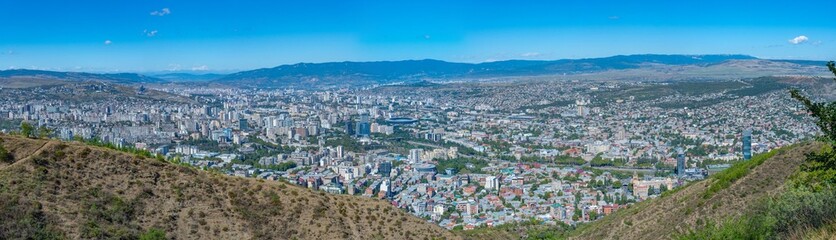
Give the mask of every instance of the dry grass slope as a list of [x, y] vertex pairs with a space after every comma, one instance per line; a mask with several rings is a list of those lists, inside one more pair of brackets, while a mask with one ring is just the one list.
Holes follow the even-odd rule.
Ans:
[[0, 230], [0, 239], [36, 238], [99, 239], [133, 239], [152, 228], [164, 230], [169, 238], [180, 239], [457, 239], [457, 235], [394, 208], [383, 201], [315, 192], [289, 184], [232, 177], [192, 169], [102, 148], [67, 142], [28, 139], [0, 135], [0, 144], [14, 156], [14, 161], [0, 163]]
[[804, 144], [774, 156], [752, 170], [749, 174], [708, 198], [703, 198], [703, 194], [711, 183], [711, 179], [705, 181], [694, 183], [671, 195], [637, 204], [628, 209], [618, 212], [599, 221], [578, 229], [572, 238], [577, 239], [669, 239], [675, 234], [685, 232], [708, 223], [739, 216], [759, 199], [779, 193], [784, 183], [792, 173], [796, 171], [805, 158], [804, 154], [821, 147], [816, 144]]

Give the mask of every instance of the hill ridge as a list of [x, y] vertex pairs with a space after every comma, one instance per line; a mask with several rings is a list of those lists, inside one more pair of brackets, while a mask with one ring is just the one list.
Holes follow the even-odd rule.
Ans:
[[772, 196], [780, 192], [785, 182], [805, 160], [804, 154], [820, 149], [820, 144], [814, 143], [804, 143], [779, 152], [751, 170], [744, 176], [718, 192], [707, 197], [704, 194], [715, 180], [711, 178], [690, 184], [666, 196], [642, 202], [578, 229], [570, 234], [570, 239], [666, 239], [695, 229], [710, 223], [716, 223], [726, 219], [740, 216], [760, 199], [767, 196]]
[[171, 238], [182, 239], [357, 239], [376, 238], [399, 239], [456, 239], [458, 236], [397, 209], [384, 201], [316, 192], [287, 183], [232, 177], [176, 165], [121, 152], [79, 143], [32, 139], [0, 135], [0, 144], [14, 156], [15, 162], [0, 164], [0, 210], [0, 218], [5, 220], [0, 225], [0, 239], [33, 238], [135, 238], [152, 229], [161, 229]]
[[752, 60], [759, 59], [751, 56], [730, 54], [725, 55], [639, 54], [637, 55], [620, 55], [596, 58], [546, 60], [510, 60], [476, 63], [461, 63], [430, 59], [416, 60], [384, 61], [352, 62], [297, 63], [237, 72], [225, 76], [212, 82], [219, 84], [226, 84], [233, 82], [238, 85], [264, 87], [287, 86], [309, 83], [338, 83], [342, 80], [350, 80], [358, 84], [384, 84], [402, 81], [412, 81], [433, 78], [492, 77], [501, 76], [519, 76], [570, 73], [579, 73], [638, 68], [646, 64], [687, 65], [709, 65], [731, 60]]

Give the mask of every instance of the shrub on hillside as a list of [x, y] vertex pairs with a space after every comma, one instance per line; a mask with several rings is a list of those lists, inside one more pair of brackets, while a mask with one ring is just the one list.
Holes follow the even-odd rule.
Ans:
[[166, 239], [166, 235], [164, 231], [157, 229], [153, 229], [153, 228], [139, 236], [139, 240], [164, 240]]
[[6, 150], [6, 149], [1, 146], [0, 147], [0, 162], [4, 162], [9, 163], [13, 162], [14, 159], [12, 154]]
[[680, 239], [780, 239], [791, 238], [796, 233], [811, 229], [815, 229], [834, 224], [834, 217], [836, 213], [836, 190], [832, 189], [821, 191], [813, 191], [803, 188], [794, 188], [776, 197], [767, 199], [744, 218], [728, 219], [720, 224], [709, 223], [706, 227], [697, 231], [693, 231], [678, 237]]

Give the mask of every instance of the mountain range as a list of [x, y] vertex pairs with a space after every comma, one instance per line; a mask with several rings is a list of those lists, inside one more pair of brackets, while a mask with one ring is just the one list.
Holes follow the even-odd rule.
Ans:
[[[725, 72], [730, 68], [745, 70], [767, 63], [773, 66], [762, 74], [804, 74], [808, 72], [797, 69], [824, 66], [824, 62], [801, 60], [767, 60], [745, 55], [667, 55], [646, 54], [642, 55], [622, 55], [602, 58], [568, 59], [547, 61], [533, 60], [514, 60], [479, 63], [458, 63], [427, 59], [421, 60], [353, 62], [302, 63], [238, 72], [226, 75], [216, 74], [171, 73], [150, 76], [133, 73], [101, 74], [76, 72], [59, 72], [21, 69], [0, 71], [0, 86], [7, 86], [15, 80], [30, 79], [61, 81], [97, 81], [124, 84], [175, 84], [182, 83], [212, 85], [231, 87], [283, 88], [287, 87], [310, 88], [351, 87], [429, 80], [443, 81], [448, 80], [475, 80], [496, 78], [550, 75], [567, 75], [571, 76], [621, 71], [631, 75], [633, 70], [651, 69], [657, 72], [638, 74], [651, 74], [677, 72], [689, 73], [695, 71], [703, 74], [706, 70]], [[665, 76], [675, 80], [678, 76]], [[682, 75], [683, 79], [690, 78]]]

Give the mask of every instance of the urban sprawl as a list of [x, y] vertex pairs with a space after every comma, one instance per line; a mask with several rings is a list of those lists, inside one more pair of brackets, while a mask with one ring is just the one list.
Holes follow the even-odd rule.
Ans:
[[[548, 87], [524, 84], [501, 93], [484, 84], [462, 85], [458, 92], [483, 91], [489, 94], [473, 94], [458, 98], [456, 94], [385, 86], [363, 89], [305, 90], [253, 90], [154, 86], [135, 90], [138, 96], [152, 91], [181, 96], [189, 101], [167, 101], [148, 98], [126, 98], [122, 101], [96, 101], [75, 102], [58, 99], [11, 98], [0, 101], [0, 121], [5, 132], [14, 131], [21, 121], [53, 129], [55, 137], [70, 140], [97, 140], [121, 147], [144, 149], [176, 162], [229, 175], [289, 182], [320, 191], [384, 199], [395, 206], [448, 229], [472, 229], [535, 219], [550, 224], [575, 224], [596, 219], [708, 175], [760, 153], [807, 139], [818, 133], [811, 121], [786, 91], [775, 91], [756, 96], [735, 96], [724, 92], [693, 95], [673, 94], [650, 100], [628, 94], [606, 99], [602, 91], [616, 92], [632, 83], [582, 82], [551, 82]], [[15, 90], [20, 97], [68, 92], [64, 87]], [[660, 107], [659, 103], [678, 103], [715, 101], [707, 105]]]

